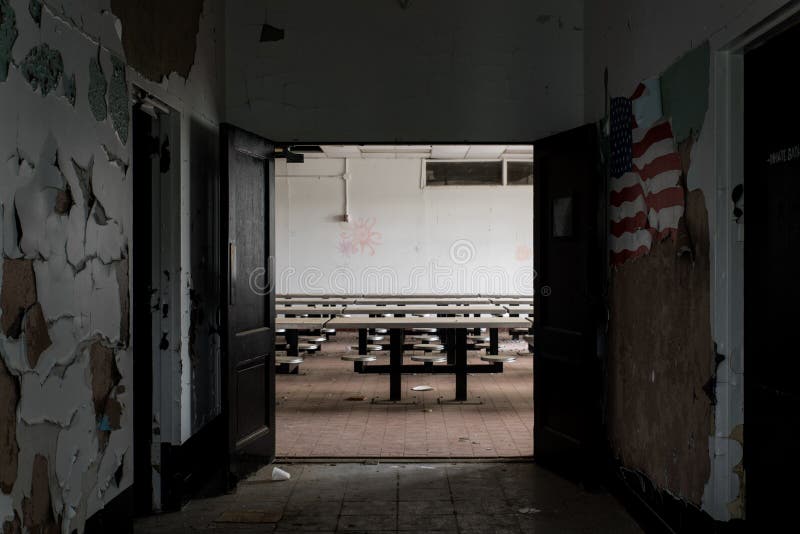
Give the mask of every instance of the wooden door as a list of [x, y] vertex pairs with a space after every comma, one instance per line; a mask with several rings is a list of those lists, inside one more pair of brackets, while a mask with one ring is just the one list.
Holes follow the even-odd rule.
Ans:
[[537, 462], [585, 479], [598, 465], [596, 459], [602, 438], [602, 380], [599, 355], [604, 342], [598, 333], [605, 307], [601, 296], [605, 269], [605, 181], [598, 171], [597, 132], [594, 125], [588, 125], [536, 142], [534, 152], [534, 264], [535, 268], [534, 375], [534, 456]]
[[[794, 488], [800, 472], [796, 458], [798, 448], [795, 436], [800, 435], [800, 385], [797, 380], [800, 364], [795, 336], [798, 327], [800, 292], [797, 276], [800, 257], [800, 108], [798, 101], [796, 69], [790, 59], [800, 48], [800, 27], [796, 26], [745, 55], [745, 179], [746, 201], [740, 221], [745, 223], [744, 384], [744, 465], [746, 477], [746, 521], [756, 531], [783, 531], [794, 520], [797, 492]], [[731, 203], [731, 218], [736, 217]]]
[[221, 130], [221, 190], [222, 296], [223, 396], [228, 427], [228, 445], [233, 479], [239, 479], [254, 469], [275, 459], [274, 287], [272, 283], [273, 273], [269, 263], [274, 254], [274, 147], [269, 141], [229, 125], [222, 125]]

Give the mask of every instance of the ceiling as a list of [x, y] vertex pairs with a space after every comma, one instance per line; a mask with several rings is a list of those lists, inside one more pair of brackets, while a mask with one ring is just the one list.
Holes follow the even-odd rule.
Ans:
[[519, 159], [530, 160], [533, 156], [533, 145], [480, 145], [320, 145], [321, 152], [299, 150], [308, 158], [327, 158], [392, 159], [413, 158], [469, 160]]

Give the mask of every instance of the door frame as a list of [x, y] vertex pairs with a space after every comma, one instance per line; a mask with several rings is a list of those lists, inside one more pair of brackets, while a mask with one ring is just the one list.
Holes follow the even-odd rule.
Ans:
[[[385, 145], [411, 146], [418, 145], [530, 145], [534, 147], [533, 156], [534, 170], [536, 163], [536, 141], [507, 140], [503, 141], [466, 141], [462, 140], [446, 141], [406, 141], [398, 142], [394, 140], [372, 141], [312, 140], [292, 140], [288, 141], [270, 140], [275, 147], [283, 147], [287, 149], [294, 146], [337, 145], [349, 146], [353, 145], [366, 146], [374, 145], [378, 146]], [[534, 222], [536, 217], [535, 205], [536, 201], [536, 178], [534, 173], [532, 200], [530, 208], [533, 213]], [[282, 279], [277, 275], [281, 275], [276, 271], [274, 281], [274, 294], [278, 293], [278, 286]], [[503, 187], [507, 187], [505, 170], [507, 161], [515, 161], [511, 159], [503, 161]], [[535, 441], [534, 443], [534, 455], [515, 458], [524, 461], [535, 460]], [[532, 288], [535, 295], [536, 282], [535, 261], [532, 268], [534, 277]], [[532, 235], [534, 239], [531, 243], [531, 248], [535, 250], [535, 230]], [[272, 224], [274, 225], [276, 220], [274, 207], [273, 205]], [[352, 458], [336, 458], [341, 461], [352, 461]], [[447, 459], [446, 457], [428, 459], [435, 461]], [[278, 179], [276, 174], [273, 183], [273, 188]], [[274, 246], [269, 249], [276, 255]], [[424, 176], [420, 175], [420, 187]], [[533, 389], [533, 375], [530, 384]], [[534, 392], [531, 392], [531, 399], [534, 399]], [[332, 175], [327, 177], [338, 177], [338, 175]], [[534, 416], [534, 433], [535, 431], [535, 414]], [[274, 166], [275, 157], [271, 162]], [[482, 161], [480, 160], [464, 160], [468, 161]], [[605, 271], [600, 276], [605, 277]], [[346, 156], [340, 159], [348, 159]], [[279, 429], [275, 427], [275, 433]], [[454, 161], [452, 160], [440, 160], [444, 161]], [[346, 183], [343, 187], [347, 187]]]
[[[146, 106], [157, 116], [152, 119], [158, 122], [160, 151], [162, 139], [169, 138], [170, 166], [166, 172], [160, 172], [158, 160], [152, 162], [149, 189], [150, 236], [147, 242], [149, 246], [151, 291], [150, 302], [150, 339], [146, 341], [133, 330], [134, 374], [137, 378], [134, 400], [134, 428], [135, 472], [140, 474], [149, 473], [145, 480], [135, 480], [138, 512], [143, 513], [148, 509], [144, 500], [149, 494], [150, 502], [149, 511], [160, 511], [163, 507], [164, 491], [169, 489], [162, 485], [161, 467], [162, 444], [180, 444], [181, 404], [174, 402], [175, 396], [180, 402], [181, 390], [181, 359], [174, 355], [175, 347], [180, 347], [181, 269], [181, 113], [135, 85], [131, 93], [134, 106]], [[131, 247], [131, 265], [136, 266], [136, 247], [142, 247], [137, 239]], [[137, 286], [136, 278], [142, 272], [132, 267], [133, 288]], [[132, 171], [134, 191], [137, 186], [136, 169], [134, 165]], [[133, 316], [137, 316], [136, 303], [138, 298], [132, 298]], [[162, 350], [161, 343], [164, 337], [170, 345]], [[141, 439], [141, 432], [146, 432], [146, 441]]]
[[744, 126], [743, 122], [744, 86], [744, 53], [779, 33], [800, 20], [800, 3], [792, 2], [776, 11], [743, 16], [743, 20], [762, 20], [758, 24], [749, 27], [733, 24], [711, 38], [710, 104], [706, 128], [713, 128], [711, 139], [715, 171], [712, 184], [715, 197], [708, 203], [714, 207], [714, 216], [710, 219], [712, 240], [711, 294], [712, 334], [716, 344], [716, 353], [724, 355], [725, 359], [717, 368], [716, 380], [715, 435], [709, 438], [711, 474], [704, 490], [702, 509], [715, 519], [725, 521], [732, 519], [727, 504], [739, 498], [741, 483], [733, 469], [742, 459], [744, 451], [741, 443], [732, 434], [737, 426], [744, 424], [744, 410], [746, 393], [744, 341], [744, 227], [733, 222], [731, 196], [734, 186], [744, 183]]

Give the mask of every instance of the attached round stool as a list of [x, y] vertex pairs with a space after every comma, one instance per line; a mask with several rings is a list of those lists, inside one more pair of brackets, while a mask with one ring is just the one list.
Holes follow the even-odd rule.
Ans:
[[388, 333], [388, 329], [384, 328], [375, 328], [374, 331], [377, 334], [386, 334]]
[[488, 336], [472, 334], [467, 336], [467, 340], [474, 342], [488, 342], [490, 341], [490, 337]]
[[343, 361], [360, 362], [373, 362], [377, 360], [377, 357], [372, 355], [365, 355], [358, 354], [354, 355], [342, 355], [341, 358]]
[[510, 363], [516, 361], [516, 356], [500, 355], [485, 355], [481, 356], [481, 360], [492, 363]]
[[297, 356], [276, 356], [275, 361], [276, 365], [287, 364], [299, 364], [304, 362], [304, 358]]
[[510, 328], [510, 333], [512, 337], [512, 339], [519, 339], [519, 337], [529, 333], [529, 329], [527, 328]]
[[368, 335], [367, 337], [367, 341], [374, 342], [382, 341], [384, 338], [384, 336], [380, 335]]
[[298, 343], [297, 347], [299, 351], [314, 351], [319, 350], [319, 345], [310, 343]]
[[[373, 344], [368, 344], [366, 348], [367, 351], [379, 351], [384, 349], [381, 345]], [[356, 344], [355, 346], [350, 346], [351, 350], [359, 350], [359, 348]]]
[[413, 345], [413, 349], [418, 350], [422, 350], [426, 352], [440, 352], [445, 349], [444, 345], [432, 343], [420, 343]]
[[406, 336], [406, 337], [412, 340], [416, 340], [420, 342], [431, 343], [436, 342], [440, 340], [439, 336], [428, 334], [414, 334]]
[[282, 328], [280, 328], [275, 330], [275, 332], [278, 334], [285, 334], [286, 330]]
[[488, 343], [476, 343], [473, 347], [477, 350], [489, 349], [490, 348], [490, 344]]
[[430, 353], [429, 354], [417, 355], [412, 355], [411, 358], [412, 361], [422, 362], [427, 364], [440, 363], [446, 362], [447, 358], [438, 354]]

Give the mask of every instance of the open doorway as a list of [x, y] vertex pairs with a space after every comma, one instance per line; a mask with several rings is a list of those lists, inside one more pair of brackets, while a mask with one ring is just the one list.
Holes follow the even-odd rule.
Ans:
[[[291, 150], [305, 154], [304, 163], [276, 163], [276, 253], [275, 276], [277, 296], [276, 456], [286, 458], [336, 457], [341, 458], [499, 458], [530, 457], [533, 453], [533, 359], [531, 354], [533, 306], [533, 146], [527, 145], [295, 145]], [[454, 328], [422, 324], [426, 319], [447, 317], [506, 321], [499, 329], [487, 324], [469, 329], [462, 341], [467, 355], [462, 380], [455, 354], [461, 347]], [[281, 328], [281, 318], [306, 320], [285, 328]], [[387, 320], [398, 325], [367, 324]]]
[[800, 114], [795, 90], [796, 74], [782, 64], [781, 57], [800, 46], [800, 30], [795, 17], [790, 28], [764, 42], [755, 42], [744, 54], [744, 180], [747, 191], [746, 224], [744, 210], [744, 190], [741, 185], [733, 189], [727, 216], [738, 223], [739, 241], [744, 240], [744, 348], [747, 355], [744, 401], [744, 467], [746, 474], [746, 521], [765, 530], [789, 524], [795, 506], [788, 488], [799, 472], [796, 465], [784, 460], [796, 450], [787, 436], [796, 434], [800, 426], [800, 388], [794, 378], [800, 366], [793, 356], [795, 317], [786, 307], [800, 298], [800, 291], [795, 281], [800, 229], [796, 218], [800, 210], [800, 134], [795, 126]]

